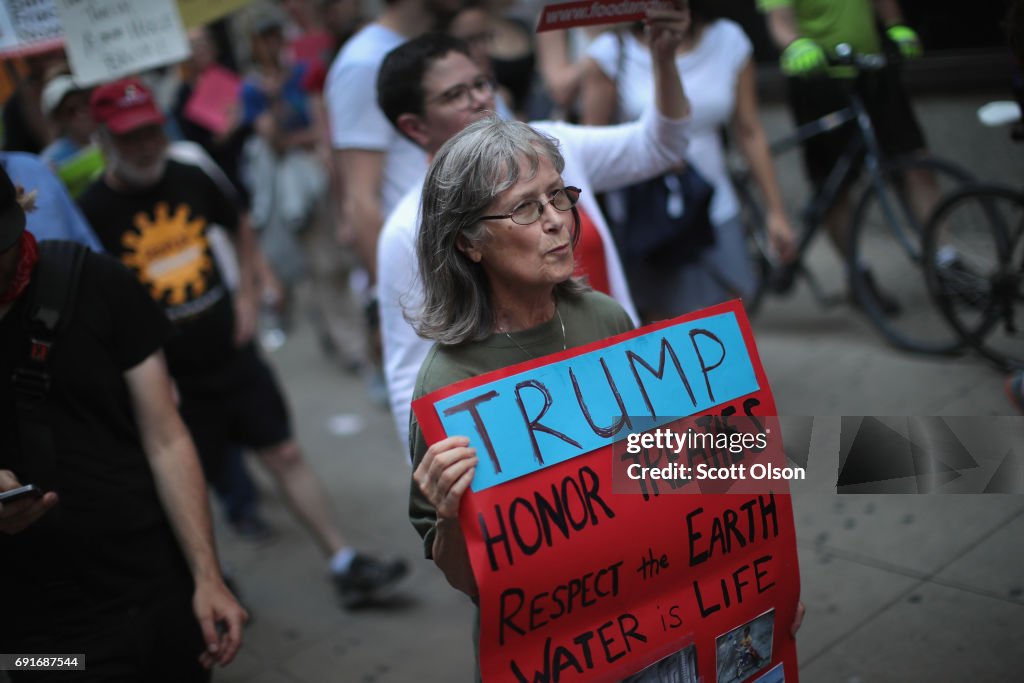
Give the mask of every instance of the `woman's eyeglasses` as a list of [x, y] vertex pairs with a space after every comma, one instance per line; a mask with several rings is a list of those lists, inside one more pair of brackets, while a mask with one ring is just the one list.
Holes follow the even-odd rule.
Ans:
[[518, 205], [509, 213], [501, 215], [484, 216], [479, 220], [510, 219], [516, 224], [525, 226], [536, 222], [542, 215], [546, 205], [550, 204], [559, 211], [568, 211], [574, 207], [578, 201], [582, 191], [580, 188], [568, 186], [554, 191], [547, 202], [534, 199], [524, 201]]

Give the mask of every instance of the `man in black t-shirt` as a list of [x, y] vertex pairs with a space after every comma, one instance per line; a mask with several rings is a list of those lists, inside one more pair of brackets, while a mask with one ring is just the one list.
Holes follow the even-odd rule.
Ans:
[[[107, 251], [128, 266], [164, 309], [177, 331], [166, 347], [169, 368], [181, 396], [180, 411], [190, 430], [208, 475], [220, 471], [220, 462], [234, 443], [253, 449], [274, 475], [287, 499], [329, 559], [331, 572], [343, 603], [348, 607], [372, 599], [379, 589], [389, 587], [405, 575], [407, 569], [402, 561], [382, 562], [348, 547], [332, 520], [328, 498], [292, 436], [285, 399], [268, 365], [258, 356], [252, 341], [256, 310], [253, 240], [247, 224], [239, 219], [238, 208], [202, 171], [167, 159], [167, 139], [162, 128], [164, 119], [146, 88], [138, 80], [126, 79], [94, 89], [90, 107], [99, 126], [98, 135], [107, 164], [104, 174], [78, 198], [84, 212]], [[235, 239], [240, 268], [240, 281], [234, 295], [227, 289], [210, 248], [208, 233], [215, 224], [224, 227]]]
[[[215, 553], [205, 488], [195, 450], [176, 409], [161, 347], [172, 331], [165, 317], [130, 273], [113, 260], [87, 251], [72, 301], [66, 305], [54, 346], [42, 348], [30, 333], [29, 309], [39, 283], [40, 263], [54, 256], [24, 229], [25, 218], [8, 175], [0, 166], [0, 493], [31, 483], [45, 490], [44, 496], [0, 503], [0, 588], [3, 596], [0, 642], [8, 652], [81, 654], [90, 680], [207, 681], [212, 663], [228, 664], [240, 645], [245, 613], [223, 583]], [[31, 358], [51, 357], [46, 366], [51, 381], [42, 398], [15, 393], [15, 370], [26, 365]], [[14, 680], [61, 680], [67, 673], [12, 673]]]

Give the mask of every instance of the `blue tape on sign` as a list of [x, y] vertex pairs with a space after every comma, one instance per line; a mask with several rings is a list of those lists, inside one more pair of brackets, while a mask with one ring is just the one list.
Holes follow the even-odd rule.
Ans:
[[434, 404], [446, 434], [468, 436], [480, 459], [471, 489], [479, 491], [593, 451], [625, 438], [632, 429], [625, 416], [649, 416], [642, 429], [654, 428], [684, 416], [699, 413], [760, 389], [738, 320], [732, 312], [672, 325], [576, 357], [537, 367], [457, 394]]

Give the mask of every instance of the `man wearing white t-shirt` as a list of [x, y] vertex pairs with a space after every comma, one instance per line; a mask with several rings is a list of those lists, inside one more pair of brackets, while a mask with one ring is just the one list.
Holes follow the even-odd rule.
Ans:
[[378, 107], [376, 93], [377, 74], [382, 60], [389, 51], [409, 39], [429, 30], [458, 9], [462, 0], [390, 0], [377, 21], [367, 25], [348, 41], [331, 66], [325, 88], [325, 101], [328, 111], [335, 165], [341, 179], [341, 222], [339, 234], [353, 241], [355, 249], [372, 282], [376, 279], [376, 244], [382, 222], [401, 197], [426, 170], [425, 153], [393, 128]]
[[[612, 296], [637, 320], [613, 241], [594, 194], [651, 178], [679, 163], [684, 157], [689, 106], [673, 59], [654, 60], [656, 106], [638, 122], [619, 126], [587, 127], [555, 122], [531, 122], [532, 127], [558, 140], [565, 162], [562, 178], [583, 190], [577, 209], [581, 217], [581, 240], [575, 250], [577, 273], [590, 279], [591, 286]], [[400, 46], [386, 57], [380, 71], [378, 101], [392, 124], [431, 155], [467, 125], [494, 112], [494, 85], [471, 59], [467, 44], [450, 36], [429, 33]], [[403, 198], [384, 225], [378, 246], [378, 287], [385, 370], [392, 413], [400, 437], [407, 443], [411, 400], [417, 373], [432, 343], [417, 336], [407, 317], [419, 313], [422, 294], [416, 252], [421, 182]], [[648, 14], [670, 56], [674, 50], [675, 28], [679, 16], [677, 12], [652, 12]]]

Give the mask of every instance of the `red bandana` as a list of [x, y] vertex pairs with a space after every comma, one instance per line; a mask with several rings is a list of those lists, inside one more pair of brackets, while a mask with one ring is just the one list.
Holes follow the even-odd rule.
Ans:
[[29, 284], [36, 263], [38, 259], [38, 251], [36, 239], [28, 230], [24, 230], [19, 238], [20, 250], [20, 256], [13, 277], [6, 290], [0, 294], [0, 305], [10, 304], [19, 298]]

